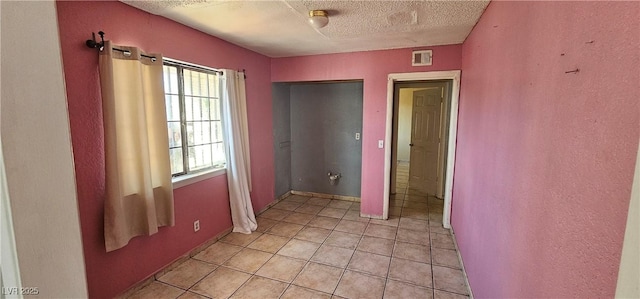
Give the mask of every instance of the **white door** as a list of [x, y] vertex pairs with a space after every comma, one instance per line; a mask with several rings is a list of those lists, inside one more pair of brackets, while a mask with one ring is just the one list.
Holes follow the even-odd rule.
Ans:
[[440, 118], [441, 106], [443, 98], [441, 87], [437, 87], [416, 91], [413, 94], [412, 120], [411, 133], [410, 156], [409, 183], [409, 188], [433, 195], [436, 194], [438, 185], [438, 159], [440, 139]]

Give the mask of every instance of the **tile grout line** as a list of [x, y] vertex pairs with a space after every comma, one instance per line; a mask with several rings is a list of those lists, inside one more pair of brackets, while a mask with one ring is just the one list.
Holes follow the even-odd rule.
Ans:
[[[428, 234], [429, 240], [429, 258], [430, 262], [429, 264], [431, 272], [431, 283], [432, 281], [431, 288], [432, 298], [435, 298], [435, 279], [433, 273], [433, 254], [431, 238], [431, 231], [430, 220], [429, 216], [430, 210], [428, 199], [428, 194], [427, 197], [426, 207], [427, 217], [426, 221], [427, 229], [426, 233]], [[403, 199], [403, 203], [401, 212], [401, 216], [403, 214], [405, 207], [404, 203], [410, 200], [407, 200], [409, 195], [409, 185], [407, 181], [407, 187], [405, 190], [405, 194]], [[409, 218], [411, 217], [406, 217]], [[410, 218], [413, 219], [415, 218]], [[416, 219], [419, 220], [421, 219]]]
[[[339, 219], [337, 224], [330, 231], [329, 235], [321, 242], [319, 246], [308, 260], [306, 260], [304, 265], [298, 273], [291, 281], [287, 287], [279, 297], [280, 298], [282, 297], [288, 288], [292, 285], [306, 289], [308, 289], [306, 287], [298, 286], [293, 283], [300, 275], [305, 269], [312, 261], [311, 260], [315, 255], [319, 249], [323, 246], [330, 235], [335, 231], [335, 227], [337, 227], [337, 226], [342, 219], [343, 218], [337, 218], [335, 219]], [[315, 228], [317, 228], [312, 226], [307, 226], [310, 221], [306, 224], [305, 224], [301, 230], [302, 230], [306, 227]], [[320, 216], [318, 214], [320, 211], [318, 213], [314, 214], [313, 213], [314, 217], [326, 217], [328, 216]], [[321, 291], [313, 289], [313, 291], [320, 292], [326, 294], [327, 294]], [[323, 209], [328, 207], [328, 203], [327, 205], [323, 206], [322, 205]], [[294, 236], [292, 237], [291, 237], [289, 241], [290, 241], [296, 237]], [[333, 292], [329, 295], [333, 296]], [[333, 218], [335, 217], [327, 217], [329, 218]], [[323, 265], [325, 264], [317, 263]], [[339, 282], [341, 280], [338, 280], [338, 284]], [[312, 241], [308, 241], [306, 242], [310, 242]], [[302, 240], [305, 241], [307, 240]], [[316, 242], [311, 242], [314, 243]], [[337, 289], [337, 284], [336, 287]], [[334, 291], [335, 293], [335, 288]]]
[[[264, 263], [253, 273], [248, 273], [244, 271], [237, 269], [238, 270], [244, 273], [250, 274], [251, 276], [231, 294], [232, 295], [228, 297], [233, 297], [234, 294], [244, 286], [255, 276], [262, 278], [263, 277], [255, 274], [256, 273], [267, 263], [275, 256], [276, 256], [278, 251], [282, 249], [287, 243], [294, 239], [295, 235], [287, 238], [289, 238], [289, 239], [286, 243], [275, 252], [271, 258]], [[261, 232], [261, 235], [267, 234], [270, 229], [274, 226], [282, 222], [292, 224], [297, 224], [284, 221], [285, 217], [281, 220], [277, 220], [271, 219], [278, 222], [264, 232]], [[295, 279], [302, 271], [303, 270], [301, 270], [291, 282], [287, 283], [287, 285], [282, 292], [278, 297], [282, 297], [286, 291], [291, 285]], [[244, 246], [243, 245], [243, 249], [247, 249], [245, 248], [252, 249], [247, 247], [249, 246], [249, 245], [256, 241], [259, 237]], [[241, 249], [240, 251], [225, 261], [225, 262], [229, 260], [239, 254], [239, 253], [243, 251]], [[265, 278], [267, 279], [271, 279], [276, 281], [280, 281], [280, 280], [269, 278]], [[285, 237], [279, 235], [273, 234], [269, 234], [272, 235], [276, 236]], [[264, 252], [266, 251], [264, 251], [257, 249], [253, 249], [259, 251]], [[295, 211], [283, 210], [289, 212], [293, 212]], [[305, 265], [302, 269], [306, 268], [306, 263]], [[306, 226], [304, 224], [303, 228]], [[271, 254], [272, 253], [268, 252], [267, 253]], [[269, 207], [269, 209], [271, 208], [273, 207]], [[295, 233], [297, 234], [299, 231]], [[234, 245], [236, 244], [231, 244]]]
[[[282, 292], [278, 297], [279, 298], [281, 298], [291, 286], [292, 284], [293, 286], [293, 282], [299, 275], [304, 269], [308, 263], [308, 261], [306, 261], [304, 265], [298, 273], [291, 281], [286, 283], [287, 285]], [[278, 252], [292, 240], [294, 239], [294, 236], [291, 236], [288, 241], [273, 254], [272, 258], [279, 254], [276, 253]], [[296, 209], [306, 204], [307, 204], [308, 199], [293, 211], [290, 212], [295, 212]], [[284, 220], [284, 217], [283, 220], [278, 220], [278, 223]], [[304, 225], [302, 229], [300, 230], [304, 229], [305, 226], [306, 228], [306, 225]], [[271, 259], [268, 259], [270, 260], [266, 262], [268, 263]], [[287, 257], [290, 258], [292, 257]], [[258, 271], [260, 270], [259, 268]]]
[[[198, 280], [187, 289], [181, 296], [188, 292], [196, 285], [206, 278], [208, 276], [222, 266], [218, 265], [216, 265], [216, 266], [212, 271], [208, 273]], [[212, 298], [211, 297], [204, 295], [201, 294], [197, 292], [192, 292], [200, 295], [201, 295], [208, 298]], [[209, 264], [212, 264], [207, 262], [206, 262], [198, 260], [199, 259], [194, 259], [194, 260], [202, 262]]]
[[[337, 296], [335, 293], [347, 270], [349, 265], [351, 262], [355, 254], [360, 243], [364, 237], [364, 235], [370, 223], [370, 217], [367, 223], [367, 224], [360, 237], [360, 239], [356, 244], [349, 260], [345, 266], [331, 295], [333, 296]], [[335, 231], [335, 227], [334, 227], [333, 231]], [[340, 221], [336, 226], [339, 225]], [[343, 218], [339, 219], [342, 220], [342, 219]]]
[[[352, 233], [335, 230], [342, 221], [349, 221], [361, 223], [365, 223], [365, 226], [357, 241], [349, 259], [341, 272], [334, 289], [329, 295], [337, 296], [336, 292], [345, 275], [347, 270], [376, 278], [380, 276], [359, 270], [348, 268], [354, 258], [359, 246], [367, 236], [366, 232], [372, 225], [370, 224], [382, 225], [382, 224], [372, 222], [370, 218], [362, 221], [345, 218], [351, 209], [351, 206], [346, 209], [338, 208], [346, 211], [340, 218], [334, 217], [329, 217], [337, 220], [336, 225], [331, 229], [326, 237], [319, 243], [296, 238], [297, 234], [307, 228], [326, 229], [322, 227], [310, 226], [309, 224], [312, 220], [308, 221], [304, 224], [289, 222], [284, 220], [285, 218], [278, 220], [267, 218], [275, 223], [272, 227], [278, 224], [283, 223], [294, 224], [303, 226], [293, 236], [287, 237], [288, 239], [283, 246], [278, 249], [275, 253], [258, 249], [249, 248], [248, 246], [256, 242], [258, 238], [263, 235], [272, 235], [282, 237], [283, 236], [266, 233], [270, 228], [265, 231], [261, 231], [259, 236], [245, 244], [240, 246], [237, 244], [222, 241], [220, 237], [216, 242], [221, 242], [225, 244], [237, 246], [242, 248], [219, 264], [197, 259], [191, 255], [185, 262], [190, 259], [207, 264], [216, 266], [216, 268], [209, 272], [185, 289], [181, 287], [155, 279], [157, 281], [164, 285], [174, 287], [182, 291], [181, 296], [191, 291], [193, 287], [217, 270], [222, 267], [245, 273], [251, 276], [237, 288], [233, 292], [231, 296], [235, 295], [239, 290], [247, 285], [250, 280], [256, 276], [263, 278], [262, 276], [256, 274], [260, 269], [278, 254], [277, 254], [285, 245], [293, 240], [305, 241], [319, 244], [317, 248], [306, 261], [296, 258], [292, 259], [304, 261], [304, 264], [300, 271], [296, 274], [290, 282], [283, 281], [278, 279], [265, 277], [264, 278], [284, 283], [285, 287], [278, 297], [282, 297], [292, 285], [308, 290], [325, 294], [328, 294], [318, 290], [296, 285], [293, 283], [300, 275], [308, 265], [312, 262], [337, 268], [341, 268], [330, 264], [326, 264], [322, 262], [316, 262], [312, 261], [313, 257], [317, 254], [319, 249], [323, 246], [332, 246], [327, 244], [327, 240], [331, 234], [336, 232], [345, 233]], [[260, 265], [256, 271], [249, 273], [243, 270], [227, 267], [222, 264], [236, 257], [245, 249], [250, 249], [266, 253], [273, 254], [269, 259]], [[387, 266], [382, 292], [383, 298], [387, 288], [388, 281], [395, 280], [390, 277], [390, 267], [392, 263], [397, 246], [400, 226], [400, 221], [406, 209], [410, 210], [415, 208], [404, 206], [409, 202], [415, 202], [408, 199], [410, 188], [407, 186], [404, 190], [400, 208], [400, 215], [390, 215], [397, 217], [398, 221], [397, 225], [383, 225], [388, 227], [392, 227], [395, 231], [392, 249]], [[412, 215], [413, 217], [404, 217], [404, 218], [422, 221], [426, 222], [426, 231], [429, 235], [429, 258], [432, 277], [432, 296], [435, 296], [435, 285], [433, 248], [435, 248], [433, 244], [432, 233], [440, 234], [437, 232], [432, 232], [431, 221], [431, 211], [436, 208], [426, 195], [426, 219], [413, 218], [420, 215]], [[296, 202], [300, 204], [296, 209], [290, 210], [280, 209], [274, 206], [267, 209], [273, 208], [277, 210], [285, 211], [288, 213], [298, 213], [312, 216], [312, 219], [319, 217], [328, 217], [317, 214], [320, 212], [313, 214], [294, 211], [300, 207], [307, 204], [308, 200], [303, 203]], [[423, 286], [401, 280], [404, 283], [423, 288]], [[323, 209], [330, 208], [330, 202], [323, 206], [317, 205]], [[448, 266], [444, 265], [444, 267], [456, 270], [461, 270]], [[443, 291], [447, 293], [463, 295], [455, 292]], [[369, 254], [378, 254], [372, 252], [362, 251]], [[419, 245], [419, 243], [408, 242], [411, 244], [415, 244]], [[197, 291], [192, 293], [200, 295]], [[206, 295], [201, 295], [208, 298], [210, 297]], [[345, 247], [338, 246], [340, 249]], [[281, 257], [293, 258], [287, 256]], [[422, 201], [414, 201], [419, 203]], [[405, 228], [411, 230], [410, 228]]]
[[[230, 268], [230, 269], [249, 274], [252, 275], [243, 283], [228, 297], [227, 298], [233, 297], [234, 294], [248, 283], [255, 275], [255, 273], [248, 273], [240, 269], [235, 269], [232, 267], [227, 267]], [[222, 263], [225, 263], [241, 253], [244, 249], [247, 249], [247, 246], [257, 240], [257, 237], [256, 239], [250, 242], [244, 246], [240, 246], [242, 247], [242, 249], [238, 251], [238, 252], [227, 259]], [[220, 265], [219, 267], [224, 267], [224, 265]], [[239, 245], [233, 244], [230, 245], [234, 245], [238, 246]], [[260, 267], [264, 266], [264, 264], [260, 266]], [[256, 273], [259, 269], [259, 267], [257, 271], [256, 269]]]
[[[284, 291], [280, 294], [279, 298], [281, 298], [292, 285], [296, 286], [298, 286], [293, 284], [293, 283], [297, 278], [305, 269], [308, 265], [310, 261], [310, 260], [317, 251], [317, 248], [314, 254], [309, 258], [310, 259], [305, 261], [305, 263], [301, 269], [292, 279], [288, 284]], [[275, 253], [274, 256], [287, 244], [292, 240], [294, 239], [295, 235], [294, 235]], [[308, 197], [310, 198], [302, 204], [304, 205], [308, 204], [308, 200], [313, 197]], [[300, 231], [301, 231], [306, 227], [307, 227], [308, 223], [303, 226], [303, 227]], [[313, 215], [315, 216], [313, 217], [317, 217], [317, 213]], [[324, 240], [320, 245], [324, 244]], [[296, 234], [299, 233], [299, 230]], [[294, 258], [292, 257], [287, 257], [290, 258]], [[299, 195], [302, 196], [304, 195]], [[294, 212], [296, 211], [291, 211]], [[319, 246], [318, 249], [320, 248]]]
[[[434, 267], [433, 248], [434, 250], [432, 239], [430, 218], [428, 216], [427, 224], [428, 228], [429, 240], [429, 244], [430, 258], [431, 262], [430, 264], [431, 272], [432, 288], [433, 298], [435, 298], [435, 293], [436, 289], [435, 282]], [[427, 215], [429, 215], [431, 211], [430, 210], [428, 202], [427, 201]], [[428, 197], [427, 200], [428, 201]]]
[[[238, 269], [231, 267], [224, 266], [224, 262], [225, 263], [241, 253], [245, 249], [250, 249], [271, 254], [271, 252], [269, 252], [257, 249], [248, 248], [249, 245], [256, 241], [259, 237], [242, 246], [238, 245], [239, 244], [228, 243], [223, 240], [217, 240], [220, 242], [231, 245], [242, 247], [242, 249], [225, 260], [217, 267], [214, 271], [221, 267], [229, 268], [229, 269], [251, 275], [248, 279], [235, 290], [229, 297], [231, 297], [239, 290], [243, 287], [255, 276], [257, 276], [255, 273], [261, 268], [270, 260], [275, 256], [277, 252], [273, 254], [273, 256], [259, 267], [254, 273], [249, 273], [241, 269]], [[271, 227], [267, 231], [259, 232], [261, 236], [268, 233], [267, 232]], [[203, 277], [200, 281], [212, 273], [213, 271]], [[277, 220], [271, 219], [279, 223], [284, 220]], [[290, 241], [294, 238], [290, 236], [289, 241]], [[273, 208], [269, 206], [265, 211], [271, 208]], [[280, 235], [271, 234], [270, 235], [278, 236]], [[280, 281], [275, 279], [273, 280]], [[258, 275], [258, 277], [262, 277]]]
[[[388, 266], [387, 269], [387, 276], [386, 274], [383, 290], [383, 299], [386, 292], [388, 283], [391, 278], [390, 277], [390, 268], [394, 257], [393, 257], [395, 250], [397, 242], [397, 237], [399, 230], [399, 228], [400, 224], [398, 219], [398, 225], [396, 228], [396, 232], [393, 240], [393, 244]], [[404, 203], [404, 198], [403, 200], [403, 205]]]
[[[293, 284], [293, 283], [300, 275], [305, 269], [309, 264], [311, 262], [311, 258], [315, 255], [321, 246], [325, 243], [328, 236], [327, 236], [316, 250], [312, 256], [307, 260], [306, 260], [304, 265], [301, 269], [295, 276], [291, 281], [285, 290], [279, 297], [280, 299], [291, 285], [298, 286]], [[317, 213], [313, 216], [318, 217]], [[304, 229], [307, 225], [306, 225], [302, 228]], [[294, 238], [292, 236], [292, 238], [290, 240]], [[318, 291], [316, 290], [315, 290], [313, 291]], [[329, 235], [331, 234], [330, 232]]]

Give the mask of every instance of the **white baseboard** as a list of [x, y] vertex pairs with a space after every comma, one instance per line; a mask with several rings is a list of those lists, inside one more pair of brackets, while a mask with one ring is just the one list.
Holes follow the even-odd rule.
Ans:
[[343, 200], [347, 201], [360, 202], [360, 198], [358, 197], [349, 196], [337, 195], [320, 193], [303, 191], [291, 190], [291, 194], [298, 195], [308, 196], [321, 198], [334, 199]]
[[360, 214], [360, 217], [373, 219], [386, 220], [383, 215], [374, 215], [364, 214]]

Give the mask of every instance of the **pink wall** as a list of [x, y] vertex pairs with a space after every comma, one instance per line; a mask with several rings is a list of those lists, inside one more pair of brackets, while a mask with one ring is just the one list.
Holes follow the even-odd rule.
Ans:
[[[149, 14], [116, 1], [108, 2], [57, 2], [58, 17], [65, 75], [76, 173], [78, 198], [89, 291], [90, 297], [113, 297], [222, 231], [231, 227], [226, 181], [226, 176], [220, 176], [175, 190], [176, 227], [162, 228], [158, 233], [150, 237], [138, 237], [133, 239], [128, 246], [110, 253], [105, 252], [103, 233], [104, 162], [102, 117], [97, 58], [96, 51], [86, 48], [83, 43], [93, 32], [104, 31], [107, 38], [123, 45], [134, 45], [151, 52], [160, 52], [167, 57], [218, 68], [246, 69], [248, 112], [251, 149], [254, 210], [259, 210], [274, 200], [274, 176], [272, 136], [270, 62], [269, 58], [223, 41], [164, 18]], [[192, 231], [192, 222], [197, 219], [201, 221], [201, 229], [197, 234]]]
[[405, 49], [334, 54], [272, 59], [271, 70], [271, 78], [273, 82], [323, 81], [336, 80], [360, 79], [364, 81], [362, 152], [361, 212], [370, 215], [382, 215], [383, 209], [384, 162], [384, 150], [377, 147], [378, 140], [385, 140], [387, 91], [387, 78], [390, 73], [422, 72], [429, 71], [456, 70], [461, 68], [461, 45], [434, 46], [419, 49], [433, 49], [433, 65], [424, 67], [411, 67], [411, 49]]
[[[615, 289], [640, 129], [640, 51], [640, 2], [492, 2], [463, 45], [462, 75], [452, 217], [453, 226], [474, 295], [479, 298], [551, 297], [560, 298], [580, 297], [587, 298], [613, 297]], [[579, 73], [564, 73], [579, 68]]]

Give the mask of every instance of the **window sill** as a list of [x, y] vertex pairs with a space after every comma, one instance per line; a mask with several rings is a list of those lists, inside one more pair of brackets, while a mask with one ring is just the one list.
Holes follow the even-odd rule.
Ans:
[[178, 177], [174, 177], [172, 180], [173, 185], [173, 189], [177, 189], [191, 184], [211, 178], [224, 174], [226, 174], [226, 168], [217, 168], [219, 169], [214, 169], [202, 172], [184, 175]]

